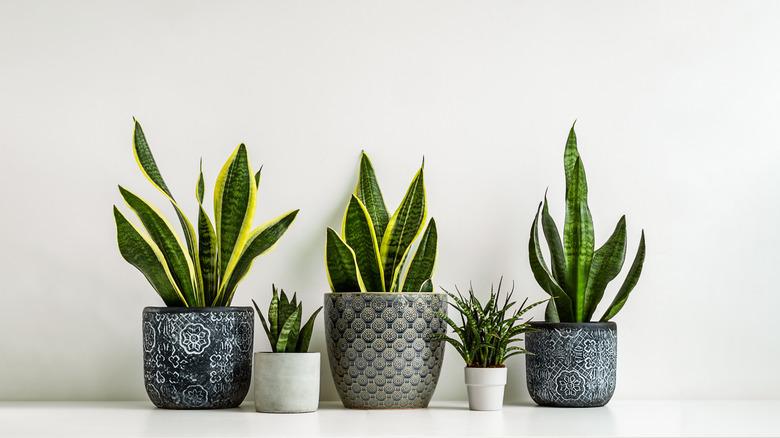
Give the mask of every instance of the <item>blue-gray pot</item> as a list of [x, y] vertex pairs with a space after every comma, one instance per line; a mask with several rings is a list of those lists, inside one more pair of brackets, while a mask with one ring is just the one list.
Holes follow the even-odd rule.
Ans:
[[252, 371], [253, 331], [254, 315], [251, 307], [178, 308], [171, 307], [146, 307], [143, 312], [144, 377], [147, 394], [154, 405], [160, 408], [177, 409], [208, 409], [237, 407], [244, 399], [250, 386]]
[[616, 324], [612, 322], [596, 323], [561, 323], [531, 322], [534, 331], [525, 334], [526, 349], [532, 354], [526, 355], [526, 373], [528, 390], [533, 400], [541, 406], [562, 407], [596, 407], [605, 405], [611, 398], [614, 393], [616, 382], [617, 344], [617, 331]]
[[433, 339], [435, 335], [446, 333], [446, 325], [437, 315], [437, 311], [447, 312], [447, 296], [442, 293], [326, 293], [324, 299], [326, 341], [331, 371], [337, 391], [345, 407], [361, 409], [404, 408], [426, 408], [433, 395], [440, 373], [444, 350], [444, 342]]

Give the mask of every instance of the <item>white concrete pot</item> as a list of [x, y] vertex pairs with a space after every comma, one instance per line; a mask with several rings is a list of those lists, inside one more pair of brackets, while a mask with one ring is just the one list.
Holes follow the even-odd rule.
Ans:
[[465, 367], [465, 381], [467, 389], [470, 410], [485, 411], [493, 411], [502, 409], [503, 403], [504, 390], [507, 378], [507, 371], [506, 367], [498, 368], [477, 368]]
[[295, 413], [312, 412], [317, 410], [319, 401], [320, 375], [320, 353], [285, 353], [257, 352], [254, 356], [254, 391], [255, 407], [257, 412], [276, 413]]

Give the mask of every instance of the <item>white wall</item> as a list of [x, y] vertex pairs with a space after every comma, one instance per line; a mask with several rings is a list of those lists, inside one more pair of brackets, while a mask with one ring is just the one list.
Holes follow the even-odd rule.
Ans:
[[[144, 399], [140, 339], [140, 309], [161, 303], [142, 276], [119, 257], [110, 206], [121, 201], [115, 186], [120, 183], [165, 204], [137, 171], [131, 155], [131, 115], [142, 122], [169, 186], [192, 212], [198, 158], [202, 157], [209, 184], [235, 144], [246, 141], [253, 162], [265, 164], [258, 221], [300, 207], [300, 217], [276, 251], [259, 262], [237, 292], [236, 305], [269, 298], [271, 282], [299, 292], [311, 310], [327, 288], [322, 259], [325, 226], [336, 226], [353, 184], [360, 148], [372, 154], [387, 201], [395, 206], [424, 154], [431, 212], [440, 226], [440, 260], [436, 282], [445, 287], [472, 282], [483, 289], [502, 274], [533, 299], [544, 297], [527, 267], [527, 237], [536, 205], [549, 185], [553, 214], [563, 220], [562, 150], [568, 127], [575, 118], [588, 175], [598, 243], [602, 242], [623, 212], [627, 213], [632, 257], [642, 228], [647, 230], [648, 256], [642, 280], [618, 318], [620, 341], [618, 398], [770, 398], [780, 392], [777, 266], [780, 181], [780, 105], [780, 3], [766, 1], [557, 2], [495, 1], [441, 1], [31, 2], [0, 2], [0, 225], [0, 399]], [[448, 350], [437, 399], [465, 397], [460, 358]], [[509, 399], [527, 399], [522, 358], [512, 362]], [[322, 398], [337, 397], [324, 361]], [[313, 348], [325, 351], [320, 324]], [[262, 349], [268, 345], [258, 332], [256, 342]]]

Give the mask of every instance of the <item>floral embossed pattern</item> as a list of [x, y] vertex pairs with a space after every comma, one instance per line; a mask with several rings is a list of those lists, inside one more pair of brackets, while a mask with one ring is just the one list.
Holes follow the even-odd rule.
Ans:
[[526, 334], [526, 348], [533, 354], [526, 357], [527, 381], [529, 393], [536, 403], [545, 406], [556, 406], [579, 407], [601, 406], [607, 403], [613, 395], [616, 382], [617, 335], [615, 323], [591, 324], [542, 324], [534, 324], [536, 331]]
[[427, 406], [435, 390], [443, 360], [444, 342], [431, 340], [431, 335], [445, 333], [445, 324], [435, 314], [436, 310], [446, 310], [446, 295], [437, 293], [394, 293], [380, 294], [358, 293], [332, 293], [325, 295], [325, 312], [326, 340], [332, 374], [339, 395], [345, 407], [365, 409], [382, 408], [421, 408]]
[[253, 314], [251, 308], [241, 307], [190, 309], [148, 307], [143, 313], [144, 376], [147, 393], [151, 401], [158, 407], [177, 409], [222, 408], [238, 406], [243, 400], [248, 390], [251, 379], [251, 357], [253, 333]]

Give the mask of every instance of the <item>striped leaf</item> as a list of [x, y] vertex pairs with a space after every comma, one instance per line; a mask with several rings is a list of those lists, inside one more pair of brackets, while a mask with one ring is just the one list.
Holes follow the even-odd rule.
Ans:
[[202, 204], [204, 196], [205, 186], [202, 169], [202, 158], [199, 167], [199, 175], [198, 180], [196, 184], [196, 197], [198, 204]]
[[271, 344], [275, 349], [276, 340], [278, 339], [279, 331], [279, 321], [278, 317], [279, 309], [279, 298], [277, 290], [274, 284], [272, 287], [273, 292], [272, 299], [270, 303], [268, 312], [270, 329], [271, 333], [271, 337], [269, 337]]
[[219, 281], [217, 266], [217, 252], [218, 254], [216, 235], [213, 225], [202, 206], [199, 206], [198, 225], [199, 241], [198, 254], [203, 284], [205, 303], [209, 304], [213, 303], [218, 293]]
[[395, 285], [397, 281], [404, 259], [413, 241], [422, 230], [426, 217], [426, 205], [423, 172], [422, 166], [414, 177], [401, 203], [390, 219], [380, 247], [380, 251], [383, 265], [385, 284]]
[[572, 321], [573, 310], [571, 301], [568, 296], [556, 282], [552, 277], [545, 263], [541, 249], [538, 236], [538, 226], [540, 211], [542, 204], [540, 203], [532, 225], [529, 242], [529, 260], [532, 271], [537, 282], [555, 301], [555, 308], [561, 321]]
[[257, 304], [254, 299], [251, 299], [252, 303], [256, 313], [261, 321], [264, 330], [268, 338], [272, 343], [272, 345], [274, 345], [269, 327], [267, 322], [262, 312]]
[[322, 306], [311, 315], [305, 324], [302, 328], [299, 335], [295, 351], [300, 353], [304, 353], [308, 351], [310, 342], [313, 332], [314, 324], [317, 316], [322, 309]]
[[569, 287], [570, 296], [574, 293], [574, 322], [585, 322], [585, 291], [594, 249], [594, 238], [592, 218], [587, 203], [587, 185], [584, 168], [579, 156], [575, 162], [574, 168], [571, 174], [571, 179], [567, 179], [566, 188], [566, 212], [563, 242], [567, 268], [566, 283]]
[[355, 190], [355, 194], [365, 206], [368, 212], [374, 227], [377, 242], [381, 243], [388, 223], [388, 212], [370, 160], [366, 153], [362, 151], [358, 181]]
[[327, 232], [325, 258], [327, 275], [330, 287], [333, 292], [354, 292], [365, 291], [365, 287], [359, 274], [354, 252], [341, 238], [334, 230], [328, 227]]
[[375, 230], [369, 213], [364, 205], [356, 196], [352, 195], [343, 219], [342, 230], [344, 240], [349, 247], [353, 249], [361, 277], [367, 290], [374, 292], [385, 292], [385, 286], [383, 272]]
[[293, 327], [300, 324], [300, 308], [286, 318], [284, 323], [279, 332], [279, 334], [274, 352], [285, 352], [287, 347], [288, 341], [290, 334], [293, 330]]
[[565, 256], [558, 228], [554, 220], [549, 213], [547, 198], [547, 194], [545, 191], [544, 201], [542, 211], [542, 227], [543, 233], [547, 242], [551, 257], [551, 262], [552, 274], [557, 283], [561, 286], [564, 291], [569, 292], [565, 282], [566, 268], [566, 264]]
[[254, 229], [246, 240], [244, 247], [236, 261], [225, 274], [222, 281], [222, 287], [219, 292], [218, 301], [219, 305], [228, 306], [231, 302], [237, 286], [239, 282], [248, 272], [255, 258], [271, 250], [293, 222], [299, 211], [300, 210], [294, 210], [276, 218]]
[[616, 296], [607, 310], [600, 320], [602, 322], [607, 321], [614, 317], [622, 308], [631, 292], [636, 285], [641, 274], [646, 252], [644, 231], [642, 231], [640, 242], [635, 258], [622, 286], [619, 290]]
[[113, 211], [116, 224], [118, 245], [121, 254], [125, 260], [141, 271], [149, 282], [161, 297], [167, 306], [175, 307], [182, 306], [186, 307], [187, 303], [178, 288], [168, 268], [164, 257], [156, 244], [145, 237], [124, 217], [118, 209], [114, 206]]
[[140, 198], [120, 186], [119, 191], [132, 210], [136, 213], [151, 237], [152, 241], [156, 243], [164, 257], [177, 286], [190, 306], [200, 306], [195, 286], [195, 274], [194, 267], [189, 255], [177, 236], [173, 231], [167, 221], [157, 210]]
[[296, 307], [294, 301], [290, 306], [296, 308], [295, 312], [289, 318], [294, 318], [292, 326], [288, 336], [286, 348], [281, 351], [290, 352], [295, 352], [296, 350], [301, 327], [302, 313], [302, 305], [299, 303]]
[[586, 310], [585, 321], [590, 321], [598, 305], [602, 298], [607, 285], [611, 281], [618, 275], [624, 263], [626, 246], [626, 225], [625, 216], [622, 216], [612, 234], [602, 247], [595, 251], [592, 260], [585, 295], [585, 308]]
[[421, 291], [425, 282], [431, 279], [435, 265], [437, 249], [437, 232], [435, 220], [431, 219], [421, 239], [407, 271], [402, 290], [406, 292], [414, 292]]

